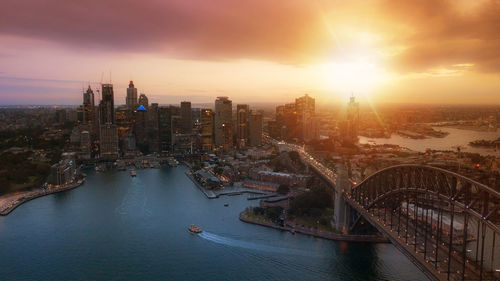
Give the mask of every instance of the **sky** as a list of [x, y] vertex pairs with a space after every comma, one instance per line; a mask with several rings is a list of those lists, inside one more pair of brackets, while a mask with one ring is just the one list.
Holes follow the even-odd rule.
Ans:
[[285, 103], [307, 93], [321, 103], [345, 103], [351, 94], [364, 101], [386, 103], [500, 104], [500, 0], [418, 0], [414, 1], [366, 0], [337, 1], [291, 0], [215, 0], [211, 1], [193, 0], [84, 0], [78, 1], [56, 0], [3, 0], [0, 12], [0, 104], [80, 104], [82, 99], [82, 90], [90, 85], [95, 88], [101, 83], [114, 83], [115, 104], [124, 104], [128, 80], [133, 80], [140, 93], [145, 93], [151, 102], [166, 104], [189, 100], [195, 103], [211, 102], [218, 96], [229, 96], [234, 102]]

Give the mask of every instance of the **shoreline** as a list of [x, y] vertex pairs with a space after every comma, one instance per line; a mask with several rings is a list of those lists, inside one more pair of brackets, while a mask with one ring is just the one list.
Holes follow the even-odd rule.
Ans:
[[82, 180], [81, 182], [72, 183], [64, 187], [48, 189], [43, 189], [28, 191], [22, 193], [9, 196], [7, 197], [13, 197], [5, 199], [7, 202], [0, 206], [0, 216], [6, 216], [16, 208], [24, 203], [40, 197], [69, 190], [73, 189], [81, 185], [86, 181]]
[[352, 235], [338, 234], [330, 232], [322, 232], [314, 231], [298, 228], [294, 228], [287, 226], [281, 226], [274, 224], [257, 221], [244, 217], [245, 210], [239, 214], [239, 220], [248, 223], [262, 226], [290, 232], [291, 233], [298, 233], [324, 239], [335, 241], [358, 242], [381, 243], [389, 243], [389, 240], [382, 236], [372, 235]]

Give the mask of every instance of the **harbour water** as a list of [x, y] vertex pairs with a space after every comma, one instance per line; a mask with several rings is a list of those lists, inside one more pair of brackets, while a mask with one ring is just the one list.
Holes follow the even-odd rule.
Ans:
[[[391, 244], [350, 243], [330, 241], [276, 230], [239, 221], [238, 214], [247, 207], [258, 204], [257, 200], [248, 202], [246, 195], [234, 196], [223, 196], [217, 199], [207, 199], [185, 174], [186, 167], [163, 167], [159, 169], [137, 170], [137, 177], [132, 177], [126, 172], [112, 171], [104, 173], [89, 171], [86, 183], [76, 189], [43, 197], [23, 204], [7, 216], [0, 218], [0, 280], [254, 280], [427, 280], [424, 274]], [[187, 228], [191, 223], [201, 227], [205, 231], [198, 235], [189, 233]]]
[[476, 131], [442, 127], [436, 127], [435, 129], [450, 133], [443, 138], [414, 139], [403, 137], [397, 134], [392, 134], [390, 138], [374, 138], [360, 137], [359, 143], [392, 144], [401, 146], [415, 151], [424, 152], [428, 149], [439, 150], [451, 150], [456, 151], [456, 146], [461, 146], [463, 152], [478, 153], [482, 155], [493, 155], [500, 158], [500, 149], [490, 148], [473, 147], [469, 146], [469, 142], [482, 139], [487, 140], [494, 140], [500, 138], [500, 131]]

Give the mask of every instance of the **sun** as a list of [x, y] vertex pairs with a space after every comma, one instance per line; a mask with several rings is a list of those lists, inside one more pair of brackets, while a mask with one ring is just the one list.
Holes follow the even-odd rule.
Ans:
[[354, 58], [342, 59], [325, 63], [320, 66], [320, 71], [326, 88], [337, 93], [348, 96], [352, 93], [370, 96], [381, 85], [387, 80], [387, 75], [385, 70], [374, 60], [368, 57], [358, 56]]

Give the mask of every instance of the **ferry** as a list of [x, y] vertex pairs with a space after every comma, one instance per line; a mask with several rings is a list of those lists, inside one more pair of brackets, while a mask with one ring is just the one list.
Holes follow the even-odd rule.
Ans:
[[131, 170], [130, 173], [131, 176], [134, 177], [136, 176], [136, 171], [135, 170]]
[[202, 232], [201, 228], [200, 228], [197, 226], [193, 224], [194, 225], [190, 225], [188, 228], [189, 231], [193, 233], [200, 233]]

